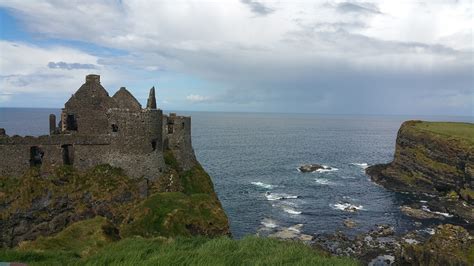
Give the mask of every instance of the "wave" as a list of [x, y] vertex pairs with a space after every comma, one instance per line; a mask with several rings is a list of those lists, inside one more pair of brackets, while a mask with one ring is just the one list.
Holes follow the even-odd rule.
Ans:
[[288, 230], [298, 233], [300, 233], [303, 226], [303, 224], [298, 224], [291, 226], [287, 228]]
[[262, 225], [267, 228], [276, 228], [278, 227], [277, 222], [273, 220], [268, 218], [264, 218], [261, 222]]
[[270, 201], [280, 200], [289, 199], [295, 199], [299, 197], [297, 196], [291, 195], [283, 193], [271, 193], [267, 191], [265, 194], [266, 198]]
[[289, 208], [287, 208], [283, 207], [283, 211], [285, 211], [287, 213], [295, 215], [298, 215], [302, 213], [301, 211], [297, 211], [293, 209]]
[[352, 176], [342, 176], [342, 179], [356, 179], [356, 177]]
[[349, 163], [352, 165], [357, 166], [363, 169], [366, 169], [369, 165], [366, 163]]
[[427, 206], [423, 205], [422, 208], [422, 210], [428, 212], [436, 214], [449, 218], [450, 218], [454, 216], [448, 213], [446, 213], [435, 211], [430, 210]]
[[253, 185], [267, 189], [271, 189], [275, 187], [275, 186], [270, 184], [266, 184], [262, 182], [251, 182], [252, 185], [253, 183]]
[[356, 205], [348, 203], [335, 203], [337, 204], [333, 204], [332, 207], [339, 210], [352, 212], [356, 210], [362, 210], [364, 209], [362, 205]]
[[320, 165], [324, 168], [322, 169], [318, 169], [313, 172], [314, 174], [314, 172], [319, 173], [323, 173], [337, 171], [340, 169], [332, 167], [325, 165]]
[[319, 179], [315, 179], [316, 183], [317, 183], [321, 185], [334, 185], [335, 183], [328, 180], [329, 179], [321, 178], [317, 178]]

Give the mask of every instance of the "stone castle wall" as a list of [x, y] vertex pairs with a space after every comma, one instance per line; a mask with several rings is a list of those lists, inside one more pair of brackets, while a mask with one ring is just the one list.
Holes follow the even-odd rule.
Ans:
[[55, 119], [52, 115], [49, 121], [51, 134], [46, 136], [34, 137], [7, 136], [3, 129], [0, 135], [0, 176], [20, 176], [32, 167], [39, 167], [42, 172], [46, 173], [61, 165], [71, 165], [79, 170], [86, 170], [99, 164], [108, 164], [124, 169], [127, 174], [132, 177], [144, 177], [148, 179], [158, 178], [165, 170], [163, 151], [166, 147], [172, 150], [184, 170], [190, 169], [196, 162], [191, 143], [191, 118], [173, 115], [169, 117], [163, 115], [162, 111], [156, 108], [155, 92], [153, 87], [150, 92], [149, 106], [143, 110], [137, 100], [123, 86], [112, 98], [100, 84], [100, 77], [96, 75], [87, 75], [86, 81], [66, 103], [60, 118], [59, 127], [55, 127]]

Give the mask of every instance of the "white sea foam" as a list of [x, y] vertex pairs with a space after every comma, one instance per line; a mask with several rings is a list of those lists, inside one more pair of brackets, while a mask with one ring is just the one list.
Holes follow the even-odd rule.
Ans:
[[365, 169], [369, 166], [368, 165], [367, 163], [351, 163], [351, 165], [357, 166], [363, 169]]
[[356, 177], [352, 176], [342, 176], [343, 179], [356, 179]]
[[267, 228], [276, 228], [278, 227], [277, 222], [273, 220], [268, 218], [264, 218], [261, 222], [262, 225]]
[[422, 207], [422, 211], [423, 209], [424, 211], [440, 215], [448, 218], [452, 217], [454, 216], [448, 213], [446, 213], [435, 211], [430, 210], [427, 206], [423, 205]]
[[326, 165], [322, 165], [323, 169], [318, 169], [313, 172], [314, 174], [314, 172], [319, 173], [323, 173], [337, 171], [340, 169], [332, 167]]
[[431, 228], [426, 228], [421, 231], [423, 231], [431, 235], [434, 235], [435, 233], [435, 229]]
[[301, 211], [297, 211], [293, 209], [285, 207], [283, 207], [283, 211], [284, 211], [290, 214], [297, 215], [301, 214], [302, 213]]
[[262, 182], [251, 182], [251, 184], [267, 189], [271, 189], [275, 187], [275, 186], [270, 184], [266, 184]]
[[315, 179], [316, 183], [320, 184], [321, 185], [334, 185], [335, 183], [328, 180], [329, 179], [322, 178], [319, 178]]
[[295, 199], [299, 197], [297, 196], [291, 195], [283, 193], [271, 193], [267, 191], [265, 194], [266, 198], [270, 201], [280, 200], [289, 199]]
[[356, 205], [348, 203], [337, 203], [332, 205], [333, 208], [336, 209], [344, 211], [350, 211], [354, 209], [357, 210], [363, 210], [363, 206], [361, 205]]

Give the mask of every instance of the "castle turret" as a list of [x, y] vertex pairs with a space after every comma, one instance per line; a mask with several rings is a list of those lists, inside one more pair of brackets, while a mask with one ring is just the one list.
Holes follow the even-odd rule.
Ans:
[[157, 109], [157, 107], [155, 95], [155, 89], [153, 86], [150, 90], [149, 97], [147, 103], [147, 108], [150, 109]]

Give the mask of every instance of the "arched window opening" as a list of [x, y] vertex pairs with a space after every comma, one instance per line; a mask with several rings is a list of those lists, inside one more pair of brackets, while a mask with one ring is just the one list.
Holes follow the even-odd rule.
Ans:
[[118, 132], [118, 126], [116, 124], [112, 124], [111, 126], [112, 130], [112, 132]]
[[30, 166], [33, 167], [37, 166], [41, 166], [43, 161], [44, 153], [38, 146], [33, 146], [31, 147], [30, 148]]
[[66, 118], [66, 130], [73, 131], [77, 131], [77, 122], [76, 118], [74, 114], [68, 114]]
[[63, 165], [72, 165], [73, 163], [73, 155], [74, 157], [73, 146], [70, 144], [63, 144], [65, 145], [61, 145], [62, 153]]

